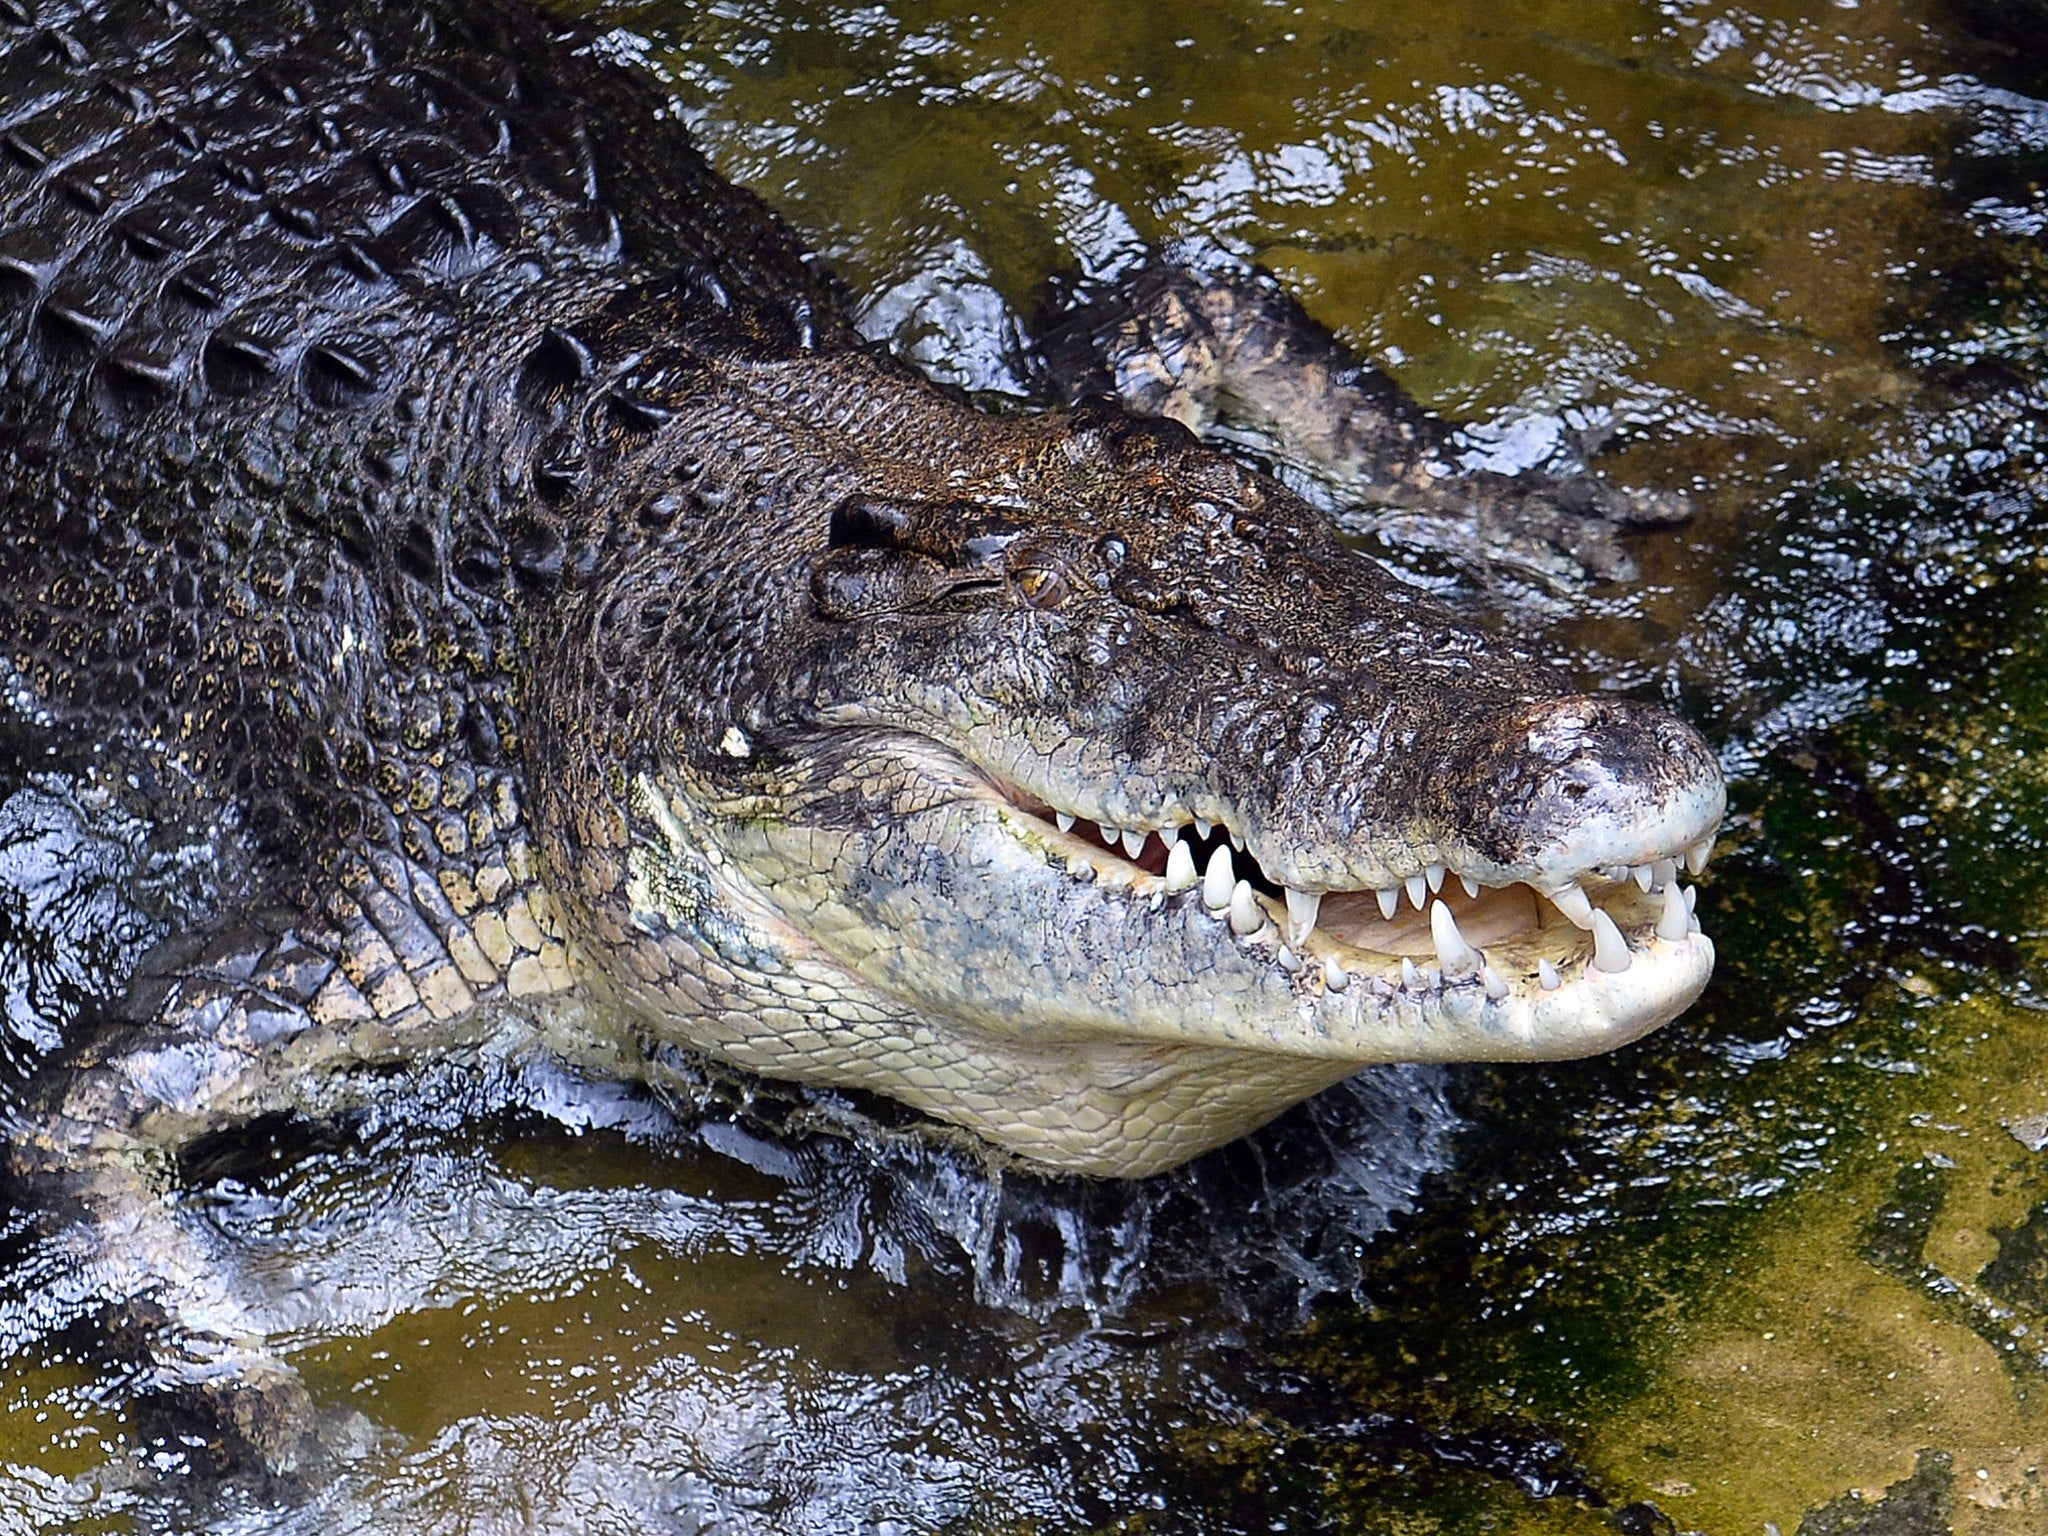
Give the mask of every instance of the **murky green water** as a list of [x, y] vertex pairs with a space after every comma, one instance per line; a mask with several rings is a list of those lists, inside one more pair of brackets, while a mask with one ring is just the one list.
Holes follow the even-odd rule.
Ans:
[[[1198, 236], [1273, 266], [1327, 323], [1514, 465], [1600, 443], [1614, 479], [1693, 491], [1696, 521], [1635, 545], [1645, 579], [1562, 610], [1467, 596], [1599, 681], [1676, 701], [1712, 732], [1734, 777], [1735, 814], [1702, 899], [1722, 968], [1702, 1007], [1629, 1052], [1576, 1066], [1376, 1074], [1179, 1175], [1130, 1190], [1033, 1185], [905, 1137], [777, 1134], [778, 1108], [681, 1114], [513, 1060], [436, 1078], [341, 1137], [281, 1137], [194, 1171], [195, 1197], [325, 1402], [365, 1415], [363, 1456], [305, 1508], [184, 1507], [144, 1476], [85, 1348], [75, 1285], [15, 1220], [0, 1228], [0, 1531], [1278, 1531], [2000, 1536], [2048, 1527], [2048, 655], [2040, 520], [2045, 197], [2048, 85], [1930, 4], [1325, 4], [605, 6], [609, 46], [661, 70], [722, 167], [781, 205], [847, 278], [868, 326], [968, 388], [1013, 393], [1015, 327], [1055, 270], [1111, 271], [1144, 243]], [[204, 859], [79, 793], [83, 765], [9, 752], [0, 941], [16, 1071], [149, 933], [150, 892], [203, 878]]]

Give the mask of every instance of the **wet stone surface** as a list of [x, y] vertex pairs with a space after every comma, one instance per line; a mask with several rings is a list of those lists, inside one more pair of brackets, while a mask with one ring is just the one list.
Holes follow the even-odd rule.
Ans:
[[[283, 1508], [186, 1476], [190, 1448], [137, 1435], [92, 1351], [92, 1285], [24, 1213], [0, 1210], [0, 1531], [1329, 1532], [1535, 1536], [2026, 1536], [2048, 1525], [2048, 658], [2041, 517], [2048, 71], [2000, 6], [1744, 4], [1054, 6], [601, 6], [608, 49], [661, 71], [723, 169], [777, 202], [848, 278], [868, 330], [1006, 409], [1025, 387], [1014, 346], [1053, 273], [1107, 274], [1154, 242], [1193, 236], [1274, 268], [1323, 323], [1469, 429], [1473, 463], [1568, 468], [1585, 451], [1616, 484], [1686, 490], [1694, 521], [1630, 539], [1640, 578], [1569, 602], [1474, 588], [1426, 541], [1383, 530], [1366, 548], [1539, 643], [1588, 682], [1677, 704], [1708, 731], [1733, 779], [1734, 812], [1700, 899], [1722, 968], [1699, 1009], [1621, 1055], [1566, 1066], [1368, 1073], [1242, 1144], [1144, 1186], [1079, 1186], [999, 1170], [876, 1103], [714, 1079], [670, 1103], [578, 1078], [531, 1056], [532, 1019], [508, 1018], [502, 1048], [396, 1080], [376, 1111], [331, 1128], [271, 1124], [207, 1148], [185, 1198], [354, 1447], [334, 1479]], [[5, 1093], [109, 998], [140, 948], [233, 885], [234, 853], [26, 717], [0, 740], [0, 945]]]
[[1954, 1497], [1951, 1458], [1940, 1452], [1923, 1452], [1911, 1476], [1887, 1488], [1879, 1499], [1871, 1502], [1855, 1491], [1810, 1512], [1800, 1523], [1798, 1536], [1940, 1536], [1949, 1530]]

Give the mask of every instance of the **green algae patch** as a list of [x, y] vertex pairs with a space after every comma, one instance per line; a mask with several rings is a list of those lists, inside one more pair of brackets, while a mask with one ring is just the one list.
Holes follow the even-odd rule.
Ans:
[[[1283, 1487], [1338, 1531], [1703, 1533], [1707, 1536], [1865, 1536], [1899, 1536], [2032, 1536], [2048, 1519], [2048, 1075], [2048, 1015], [1991, 991], [1944, 1000], [1920, 973], [1901, 969], [1828, 1036], [1746, 1065], [1752, 1115], [1728, 1114], [1705, 1061], [1691, 1094], [1635, 1104], [1636, 1134], [1552, 1133], [1549, 1144], [1502, 1157], [1490, 1126], [1444, 1199], [1366, 1257], [1370, 1306], [1325, 1318], [1297, 1342], [1294, 1439], [1268, 1431], [1265, 1454], [1216, 1438], [1186, 1447], [1204, 1503], [1240, 1504], [1249, 1486]], [[1546, 1111], [1567, 1124], [1594, 1099], [1572, 1076], [1562, 1071]], [[1789, 1169], [1799, 1140], [1823, 1141], [1804, 1170], [1763, 1175], [1772, 1155]], [[1604, 1174], [1594, 1165], [1619, 1145], [1625, 1154]]]
[[2048, 1157], [2011, 1133], [2048, 1111], [2048, 1015], [1983, 998], [1951, 1006], [1923, 1026], [1953, 1046], [1933, 1057], [1913, 1108], [1863, 1155], [1783, 1205], [1727, 1254], [1726, 1279], [1665, 1316], [1644, 1391], [1592, 1426], [1584, 1453], [1603, 1484], [1640, 1489], [1684, 1528], [1710, 1532], [1819, 1531], [1825, 1523], [1810, 1513], [1852, 1494], [1869, 1506], [1914, 1477], [1925, 1450], [1947, 1457], [1953, 1486], [1949, 1522], [1957, 1536], [2034, 1532], [2048, 1519], [2048, 1352], [2048, 1288], [2033, 1284], [2039, 1225], [2048, 1218]]
[[91, 1370], [74, 1362], [53, 1358], [12, 1362], [0, 1376], [0, 1536], [23, 1536], [29, 1532], [59, 1530], [78, 1536], [123, 1528], [126, 1523], [103, 1496], [103, 1485], [125, 1476], [125, 1468], [107, 1466], [124, 1428], [121, 1417], [96, 1400]]

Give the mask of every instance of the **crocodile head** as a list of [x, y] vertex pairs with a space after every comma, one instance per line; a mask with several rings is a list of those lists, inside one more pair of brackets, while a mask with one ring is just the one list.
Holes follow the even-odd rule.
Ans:
[[[1222, 1142], [1368, 1062], [1574, 1058], [1626, 1042], [1670, 1019], [1700, 995], [1714, 960], [1681, 879], [1703, 867], [1725, 807], [1721, 773], [1699, 734], [1661, 709], [1575, 692], [1533, 659], [1352, 552], [1294, 495], [1166, 425], [1084, 414], [976, 426], [1005, 449], [967, 473], [896, 471], [828, 485], [743, 600], [759, 612], [713, 636], [709, 609], [677, 641], [677, 594], [665, 591], [653, 626], [688, 681], [664, 705], [658, 750], [632, 784], [630, 898], [613, 934], [640, 956], [614, 968], [634, 1002], [698, 1044], [772, 1074], [876, 1087], [1044, 1164], [1098, 1174], [1146, 1174]], [[745, 1008], [706, 1005], [737, 974], [754, 992]]]

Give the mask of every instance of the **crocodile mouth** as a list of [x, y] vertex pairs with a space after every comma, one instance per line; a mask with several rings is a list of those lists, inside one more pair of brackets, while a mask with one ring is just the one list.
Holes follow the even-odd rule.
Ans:
[[[1594, 976], [1619, 979], [1640, 968], [1654, 970], [1664, 950], [1690, 944], [1712, 952], [1695, 914], [1696, 890], [1681, 880], [1704, 872], [1713, 850], [1712, 834], [1636, 864], [1594, 867], [1543, 888], [1524, 880], [1492, 885], [1441, 863], [1425, 864], [1398, 884], [1380, 888], [1303, 893], [1271, 878], [1228, 825], [1192, 818], [1152, 828], [1117, 827], [1062, 810], [1011, 785], [998, 785], [1012, 832], [1070, 880], [1120, 892], [1161, 912], [1170, 904], [1201, 913], [1216, 927], [1216, 940], [1265, 957], [1302, 987], [1340, 995], [1361, 984], [1427, 1004], [1568, 994]], [[1690, 1001], [1690, 995], [1666, 1003], [1670, 1013]], [[1654, 978], [1638, 976], [1654, 992]]]
[[[1667, 772], [1651, 792], [1613, 798], [1540, 841], [1527, 865], [1458, 868], [1453, 847], [1379, 835], [1355, 838], [1399, 884], [1308, 893], [1273, 876], [1294, 845], [1276, 846], [1263, 867], [1241, 826], [1202, 819], [1168, 795], [1149, 826], [1119, 826], [1048, 801], [1062, 787], [1034, 785], [922, 733], [892, 729], [843, 735], [806, 760], [781, 755], [755, 789], [716, 801], [713, 836], [694, 830], [707, 799], [643, 776], [640, 797], [657, 831], [629, 860], [627, 927], [654, 941], [613, 969], [623, 993], [684, 1038], [778, 1075], [881, 1089], [1039, 1163], [1092, 1176], [1143, 1177], [1228, 1140], [1353, 1071], [1380, 1062], [1557, 1061], [1622, 1046], [1676, 1017], [1705, 990], [1716, 958], [1684, 880], [1705, 868], [1724, 803], [1717, 774]], [[702, 1019], [698, 990], [664, 980], [682, 965], [757, 976], [768, 1027], [746, 1013]], [[1570, 869], [1585, 853], [1642, 862]], [[1144, 792], [1129, 776], [1102, 782], [1124, 797]], [[727, 756], [752, 744], [734, 731]]]

